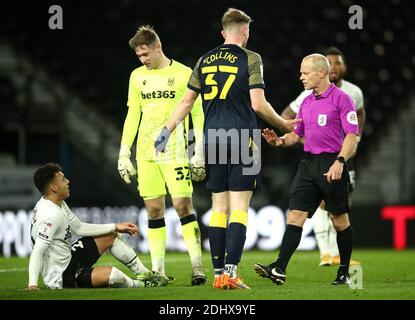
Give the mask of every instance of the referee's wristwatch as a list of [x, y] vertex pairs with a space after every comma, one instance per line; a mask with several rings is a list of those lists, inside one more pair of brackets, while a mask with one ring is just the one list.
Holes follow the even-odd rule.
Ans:
[[336, 158], [336, 160], [343, 164], [346, 162], [344, 157], [340, 156]]

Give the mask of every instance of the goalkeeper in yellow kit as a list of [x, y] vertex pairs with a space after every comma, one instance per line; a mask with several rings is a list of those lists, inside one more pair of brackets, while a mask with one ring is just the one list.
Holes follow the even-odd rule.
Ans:
[[200, 231], [192, 204], [192, 169], [199, 174], [193, 176], [194, 180], [204, 180], [203, 133], [203, 126], [204, 118], [201, 100], [195, 102], [192, 114], [192, 119], [196, 141], [195, 146], [195, 154], [190, 160], [190, 166], [187, 156], [187, 143], [188, 121], [181, 125], [175, 132], [166, 148], [166, 153], [155, 155], [154, 142], [186, 90], [188, 80], [193, 70], [178, 62], [170, 59], [164, 55], [159, 37], [151, 26], [141, 26], [129, 43], [143, 65], [132, 72], [130, 76], [128, 98], [128, 111], [124, 124], [118, 163], [118, 169], [121, 176], [126, 183], [131, 183], [130, 177], [137, 174], [130, 160], [130, 150], [138, 131], [136, 150], [138, 190], [145, 203], [148, 215], [148, 238], [153, 271], [165, 276], [165, 266], [166, 230], [164, 218], [165, 206], [166, 186], [172, 198], [173, 205], [181, 221], [183, 237], [189, 254], [192, 266], [192, 286], [206, 283], [206, 277], [202, 269], [202, 261]]

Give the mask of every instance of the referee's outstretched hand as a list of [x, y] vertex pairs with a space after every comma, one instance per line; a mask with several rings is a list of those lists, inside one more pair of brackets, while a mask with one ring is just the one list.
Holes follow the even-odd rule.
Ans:
[[279, 147], [284, 145], [285, 143], [284, 139], [281, 139], [283, 138], [277, 136], [277, 135], [274, 131], [267, 128], [266, 127], [263, 131], [262, 136], [267, 142], [269, 144], [275, 147]]

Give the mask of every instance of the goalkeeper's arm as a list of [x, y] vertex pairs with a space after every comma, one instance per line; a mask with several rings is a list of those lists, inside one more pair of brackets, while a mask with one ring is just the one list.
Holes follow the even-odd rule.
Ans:
[[131, 162], [130, 158], [131, 154], [131, 147], [134, 141], [137, 134], [137, 130], [141, 116], [141, 107], [129, 107], [127, 115], [124, 124], [119, 155], [118, 166], [118, 170], [122, 178], [125, 182], [129, 184], [131, 182], [130, 177], [136, 173], [135, 169]]
[[195, 154], [191, 157], [190, 161], [192, 176], [192, 180], [196, 181], [200, 181], [204, 180], [206, 176], [205, 169], [205, 165], [203, 149], [203, 143], [204, 145], [203, 136], [204, 116], [201, 98], [199, 97], [195, 102], [191, 113], [192, 117], [193, 126], [195, 141]]

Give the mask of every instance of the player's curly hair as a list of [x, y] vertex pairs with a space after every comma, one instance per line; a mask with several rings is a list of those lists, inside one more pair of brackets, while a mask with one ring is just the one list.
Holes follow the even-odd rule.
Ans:
[[330, 48], [325, 49], [323, 54], [326, 56], [329, 55], [341, 56], [343, 60], [344, 63], [346, 63], [346, 60], [344, 55], [342, 51], [340, 51], [337, 47], [333, 46], [329, 47]]
[[249, 24], [253, 21], [246, 13], [241, 10], [233, 8], [228, 8], [224, 14], [222, 18], [222, 25], [223, 29], [225, 29], [232, 25]]
[[50, 162], [43, 165], [36, 170], [33, 176], [33, 180], [36, 187], [40, 192], [40, 193], [45, 194], [47, 190], [46, 189], [46, 188], [50, 182], [54, 179], [56, 173], [63, 170], [62, 169], [62, 168], [59, 164]]
[[135, 35], [129, 40], [129, 45], [134, 51], [137, 46], [145, 45], [149, 46], [160, 40], [157, 34], [152, 26], [148, 25], [143, 25], [138, 28]]

